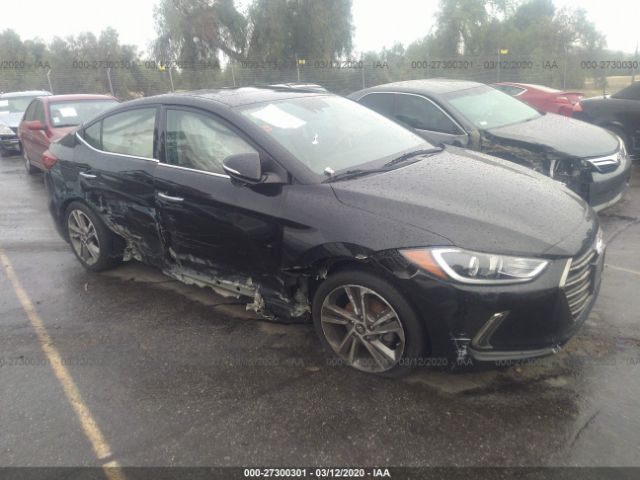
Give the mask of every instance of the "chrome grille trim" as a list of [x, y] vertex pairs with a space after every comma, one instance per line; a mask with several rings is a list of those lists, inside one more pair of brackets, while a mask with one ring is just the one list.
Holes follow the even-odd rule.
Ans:
[[589, 159], [585, 160], [590, 164], [599, 172], [603, 173], [610, 172], [614, 170], [622, 163], [621, 158], [621, 153], [619, 152], [614, 153], [614, 154], [603, 157]]
[[567, 277], [563, 287], [564, 293], [573, 319], [576, 320], [583, 311], [589, 302], [592, 296], [595, 279], [595, 265], [599, 256], [596, 244], [594, 244], [584, 253], [570, 260]]

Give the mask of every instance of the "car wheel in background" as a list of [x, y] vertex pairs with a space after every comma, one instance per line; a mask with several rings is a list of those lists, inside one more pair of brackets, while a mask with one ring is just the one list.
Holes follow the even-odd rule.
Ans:
[[415, 362], [424, 352], [426, 344], [424, 329], [413, 309], [400, 292], [388, 282], [375, 274], [359, 270], [346, 270], [330, 276], [318, 287], [313, 299], [312, 314], [315, 327], [323, 345], [337, 357], [341, 363], [362, 371], [389, 377], [396, 377], [409, 373]]
[[98, 272], [111, 268], [119, 264], [121, 260], [123, 243], [122, 239], [111, 232], [97, 215], [86, 205], [80, 202], [71, 202], [66, 211], [64, 225], [73, 251], [80, 262], [87, 270]]
[[28, 174], [34, 174], [40, 171], [39, 170], [39, 169], [33, 166], [30, 161], [27, 154], [26, 150], [23, 149], [22, 153], [23, 155], [24, 160], [25, 168]]

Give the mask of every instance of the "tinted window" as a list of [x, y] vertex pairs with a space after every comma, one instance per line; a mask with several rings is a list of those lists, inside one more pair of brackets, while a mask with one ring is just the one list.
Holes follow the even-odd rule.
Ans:
[[74, 126], [78, 125], [96, 116], [119, 102], [113, 100], [83, 100], [81, 101], [70, 101], [49, 103], [49, 116], [53, 127], [57, 128], [61, 127]]
[[156, 108], [142, 108], [115, 114], [105, 118], [102, 122], [102, 150], [109, 152], [117, 153], [148, 158], [153, 158], [153, 148]]
[[35, 107], [36, 102], [32, 102], [29, 106], [25, 112], [25, 114], [23, 120], [26, 121], [30, 121], [34, 119]]
[[167, 163], [183, 167], [221, 174], [225, 174], [223, 167], [223, 160], [230, 155], [242, 153], [257, 152], [247, 142], [210, 115], [184, 110], [168, 109], [167, 116], [165, 153]]
[[89, 144], [95, 148], [102, 149], [101, 136], [102, 122], [98, 122], [86, 128], [85, 128], [84, 132], [83, 137]]
[[448, 117], [437, 107], [429, 101], [419, 96], [399, 94], [396, 99], [395, 111], [394, 115], [397, 120], [413, 128], [451, 134], [458, 134], [462, 133]]
[[392, 116], [394, 99], [394, 94], [384, 93], [373, 93], [365, 96], [359, 100], [360, 103], [378, 112], [388, 116]]
[[44, 125], [45, 121], [45, 118], [44, 109], [43, 105], [41, 101], [36, 101], [35, 103], [34, 118], [32, 119], [42, 122]]

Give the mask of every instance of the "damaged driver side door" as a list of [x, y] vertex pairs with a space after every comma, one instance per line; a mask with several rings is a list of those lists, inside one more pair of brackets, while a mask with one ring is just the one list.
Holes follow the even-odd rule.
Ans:
[[271, 282], [280, 265], [282, 229], [278, 220], [282, 199], [281, 195], [266, 195], [245, 186], [234, 184], [222, 168], [223, 160], [230, 155], [259, 151], [228, 123], [209, 112], [187, 107], [167, 106], [163, 111], [163, 158], [156, 171], [156, 199], [159, 210], [159, 218], [164, 240], [168, 274], [188, 283], [202, 284], [221, 288], [245, 295], [253, 295], [255, 282], [262, 277], [262, 282]]

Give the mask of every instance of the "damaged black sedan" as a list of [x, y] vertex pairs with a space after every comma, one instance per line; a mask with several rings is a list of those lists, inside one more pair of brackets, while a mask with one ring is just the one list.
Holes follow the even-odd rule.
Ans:
[[533, 169], [565, 184], [587, 201], [598, 212], [616, 203], [622, 198], [630, 177], [631, 160], [621, 139], [607, 130], [560, 115], [542, 112], [494, 88], [475, 82], [445, 79], [429, 79], [405, 81], [381, 85], [353, 93], [349, 97], [399, 122], [434, 144], [453, 144], [493, 155]]
[[432, 359], [439, 361], [523, 359], [553, 353], [574, 334], [586, 318], [597, 296], [605, 250], [594, 211], [574, 192], [534, 171], [499, 159], [453, 147], [437, 148], [398, 124], [350, 100], [326, 93], [274, 87], [228, 89], [151, 97], [122, 104], [54, 144], [44, 158], [51, 213], [58, 228], [83, 266], [96, 272], [133, 258], [156, 266], [172, 278], [246, 299], [249, 307], [265, 317], [285, 321], [313, 320], [322, 343], [344, 363], [362, 371], [394, 376]]

